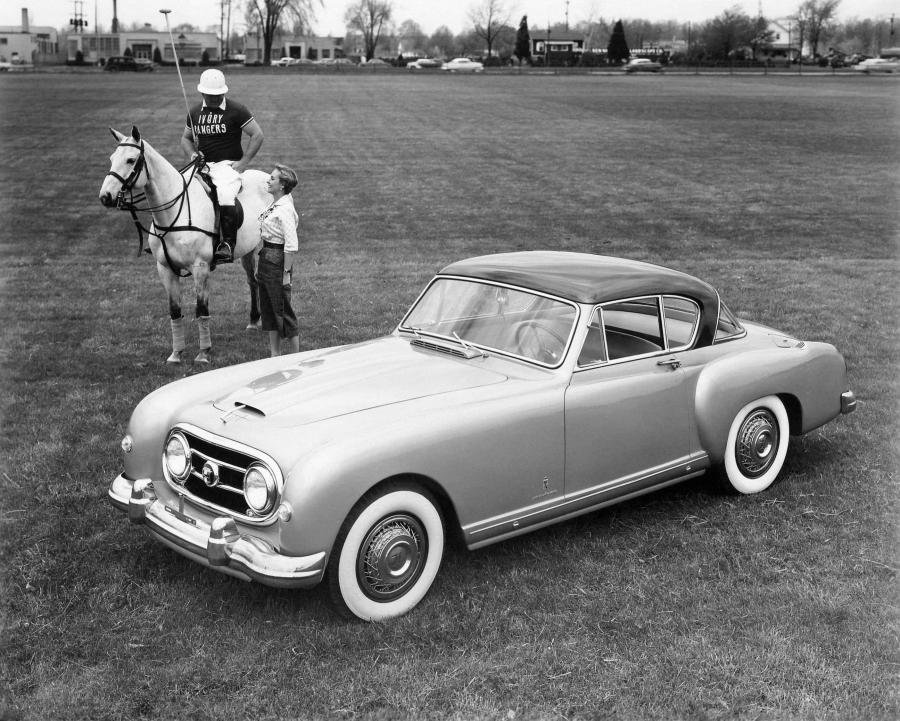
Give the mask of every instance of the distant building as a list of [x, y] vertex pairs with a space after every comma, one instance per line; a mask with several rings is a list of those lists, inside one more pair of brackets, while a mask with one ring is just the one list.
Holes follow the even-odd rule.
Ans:
[[788, 19], [770, 20], [766, 29], [770, 38], [769, 42], [756, 47], [755, 60], [772, 64], [789, 64], [796, 61], [802, 53], [801, 39], [799, 35], [799, 30], [794, 21]]
[[0, 26], [0, 60], [16, 65], [37, 64], [50, 64], [59, 62], [59, 44], [58, 31], [51, 27], [30, 27], [27, 8], [22, 8], [22, 21], [20, 26]]
[[585, 38], [583, 34], [557, 31], [542, 31], [536, 28], [530, 30], [531, 50], [532, 56], [541, 56], [563, 54], [582, 54], [585, 49]]
[[[277, 60], [283, 57], [316, 61], [344, 58], [343, 37], [314, 36], [283, 36], [277, 35], [273, 40], [270, 60]], [[264, 56], [264, 49], [261, 37], [248, 34], [245, 38], [244, 51], [246, 64], [262, 63]]]
[[200, 63], [205, 52], [211, 62], [219, 61], [219, 42], [217, 34], [213, 32], [181, 32], [174, 37], [175, 47], [173, 52], [172, 42], [168, 33], [148, 29], [143, 31], [135, 31], [108, 33], [69, 33], [66, 39], [66, 53], [68, 62], [74, 62], [80, 50], [84, 62], [94, 64], [109, 57], [124, 55], [127, 48], [135, 58], [153, 59], [158, 48], [161, 60], [165, 63], [173, 63], [176, 50], [180, 64], [195, 65]]

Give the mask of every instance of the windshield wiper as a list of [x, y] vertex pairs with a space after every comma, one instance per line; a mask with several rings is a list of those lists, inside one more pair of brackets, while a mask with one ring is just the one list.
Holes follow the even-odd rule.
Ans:
[[481, 355], [483, 357], [488, 357], [487, 353], [481, 350], [474, 347], [461, 338], [456, 331], [453, 331], [452, 334], [455, 339], [469, 352], [475, 354]]

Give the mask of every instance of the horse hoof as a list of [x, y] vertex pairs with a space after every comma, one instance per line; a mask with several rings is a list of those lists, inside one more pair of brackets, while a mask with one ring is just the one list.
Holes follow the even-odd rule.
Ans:
[[175, 365], [176, 364], [182, 364], [182, 351], [173, 351], [171, 355], [167, 358], [166, 363]]
[[246, 326], [245, 330], [252, 331], [257, 331], [261, 330], [261, 319], [256, 321], [252, 321]]
[[201, 349], [197, 356], [195, 357], [194, 362], [196, 364], [209, 364], [210, 360], [210, 353], [209, 349]]

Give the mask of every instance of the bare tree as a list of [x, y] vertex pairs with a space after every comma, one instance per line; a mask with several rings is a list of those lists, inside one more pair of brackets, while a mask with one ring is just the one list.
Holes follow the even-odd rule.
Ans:
[[809, 43], [811, 53], [814, 57], [818, 55], [818, 44], [829, 31], [834, 20], [840, 0], [806, 0], [798, 7], [795, 19], [804, 32]]
[[371, 59], [375, 57], [376, 48], [386, 25], [390, 24], [393, 14], [393, 5], [391, 0], [359, 0], [354, 4], [349, 6], [345, 13], [345, 22], [348, 27], [362, 33], [366, 59]]
[[264, 56], [263, 61], [266, 66], [270, 63], [272, 46], [276, 32], [285, 24], [289, 22], [294, 23], [294, 28], [308, 30], [314, 15], [313, 4], [321, 4], [321, 0], [276, 0], [249, 0], [247, 9], [252, 18], [248, 25], [258, 27], [262, 35], [264, 50]]
[[488, 58], [491, 56], [493, 46], [500, 35], [510, 31], [511, 12], [505, 6], [502, 0], [482, 0], [481, 4], [472, 7], [469, 12], [469, 18], [473, 25], [474, 34], [486, 42]]

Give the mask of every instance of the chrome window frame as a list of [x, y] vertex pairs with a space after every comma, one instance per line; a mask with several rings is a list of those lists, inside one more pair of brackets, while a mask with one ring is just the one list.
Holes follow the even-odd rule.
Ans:
[[581, 320], [581, 306], [576, 302], [557, 296], [521, 286], [474, 277], [451, 275], [436, 275], [425, 287], [412, 304], [396, 328], [395, 332], [417, 336], [426, 336], [456, 345], [460, 342], [454, 337], [412, 328], [404, 325], [410, 315], [430, 288], [440, 280], [455, 280], [473, 283], [525, 293], [535, 297], [548, 299], [573, 308], [575, 313], [558, 362], [554, 364], [548, 364], [529, 357], [520, 355], [485, 345], [463, 338], [466, 344], [490, 354], [516, 359], [543, 368], [556, 370], [563, 365], [571, 349], [574, 336]]
[[[580, 372], [601, 367], [611, 366], [646, 358], [689, 350], [695, 345], [701, 325], [702, 310], [695, 300], [686, 296], [670, 293], [651, 294], [617, 299], [592, 306], [588, 317], [593, 318], [595, 312], [599, 310], [602, 331], [604, 335], [604, 344], [607, 356], [605, 360], [596, 361], [585, 365], [576, 365], [574, 372]], [[657, 309], [657, 320], [661, 337], [665, 347], [661, 350], [609, 360], [608, 355], [609, 351], [606, 336], [606, 323], [604, 311], [605, 306], [613, 305], [646, 299], [654, 299]], [[668, 337], [665, 326], [664, 305], [664, 297], [671, 297], [691, 302], [698, 310], [698, 317], [693, 329], [690, 341], [685, 345], [681, 345], [670, 349]]]

